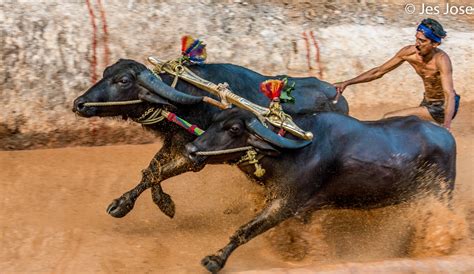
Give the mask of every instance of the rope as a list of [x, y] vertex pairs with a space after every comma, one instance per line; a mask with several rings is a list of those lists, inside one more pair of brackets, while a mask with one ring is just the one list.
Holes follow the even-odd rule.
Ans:
[[[172, 122], [184, 128], [189, 132], [193, 134], [199, 136], [205, 132], [197, 126], [190, 123], [183, 119], [179, 117], [175, 114], [164, 110], [160, 108], [151, 108], [146, 111], [138, 118], [133, 120], [143, 125], [148, 125], [155, 124], [162, 121], [162, 120], [167, 119]], [[84, 103], [84, 106], [120, 106], [125, 105], [138, 104], [144, 102], [141, 100], [130, 100], [128, 101], [123, 101], [101, 102], [90, 102]], [[148, 117], [146, 116], [151, 115]]]
[[234, 153], [235, 152], [246, 151], [253, 148], [252, 146], [245, 146], [247, 147], [242, 147], [229, 149], [212, 151], [202, 151], [196, 152], [196, 155], [208, 156], [217, 155]]
[[222, 150], [210, 151], [199, 151], [194, 154], [204, 156], [212, 156], [226, 154], [234, 153], [235, 152], [246, 151], [246, 154], [234, 165], [238, 165], [247, 164], [254, 165], [255, 169], [254, 175], [259, 178], [265, 174], [265, 170], [259, 162], [259, 159], [263, 157], [263, 155], [258, 158], [257, 153], [252, 146], [242, 147]]
[[[160, 122], [165, 119], [166, 116], [161, 112], [164, 111], [160, 108], [158, 108], [155, 110], [154, 108], [150, 108], [139, 118], [135, 120], [137, 122], [143, 125], [149, 125], [154, 124]], [[152, 112], [153, 112], [149, 117], [145, 119], [145, 117], [151, 113]]]
[[103, 102], [88, 102], [84, 103], [84, 106], [120, 106], [125, 105], [138, 104], [144, 102], [141, 100], [130, 100], [128, 101], [121, 101]]
[[[192, 134], [199, 136], [203, 134], [204, 130], [201, 129], [196, 125], [191, 124], [185, 120], [179, 117], [175, 114], [167, 111], [160, 108], [150, 108], [143, 113], [140, 117], [132, 120], [143, 125], [148, 125], [155, 124], [162, 121], [162, 120], [167, 119], [172, 122], [182, 127]], [[122, 106], [127, 105], [138, 104], [144, 102], [139, 99], [137, 100], [120, 101], [102, 102], [88, 102], [84, 103], [84, 106], [88, 107], [103, 106]], [[175, 78], [171, 86], [174, 88], [176, 85], [179, 77], [184, 70], [181, 59], [179, 59], [177, 65], [173, 69], [175, 73]], [[159, 74], [162, 70], [162, 66], [160, 67], [154, 66], [156, 67], [150, 71], [160, 80], [162, 80]], [[171, 65], [171, 61], [164, 64], [165, 65]], [[148, 117], [146, 116], [151, 115]]]
[[203, 130], [196, 125], [192, 124], [188, 122], [182, 118], [171, 112], [164, 110], [163, 109], [162, 114], [162, 115], [168, 119], [170, 121], [185, 129], [190, 133], [195, 135], [198, 136], [202, 135], [205, 131]]

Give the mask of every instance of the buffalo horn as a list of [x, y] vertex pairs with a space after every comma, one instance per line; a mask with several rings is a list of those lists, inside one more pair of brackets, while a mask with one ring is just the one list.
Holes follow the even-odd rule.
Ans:
[[183, 104], [187, 105], [194, 104], [198, 103], [202, 101], [202, 97], [190, 95], [179, 91], [167, 85], [156, 77], [150, 70], [144, 70], [139, 74], [138, 78], [139, 84], [150, 91], [171, 101], [179, 104]]
[[166, 99], [153, 93], [152, 93], [148, 90], [147, 90], [144, 89], [139, 92], [138, 96], [142, 101], [146, 101], [157, 104], [164, 105], [174, 106]]
[[254, 118], [246, 123], [247, 128], [251, 131], [259, 136], [266, 141], [278, 147], [288, 149], [299, 149], [309, 145], [312, 141], [304, 140], [294, 140], [285, 138], [275, 133], [269, 129], [264, 126], [261, 122]]

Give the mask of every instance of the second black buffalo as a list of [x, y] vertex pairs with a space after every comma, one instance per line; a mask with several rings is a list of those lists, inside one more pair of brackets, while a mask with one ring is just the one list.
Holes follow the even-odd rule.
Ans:
[[456, 147], [454, 138], [446, 129], [420, 119], [414, 116], [392, 118], [379, 121], [362, 122], [350, 117], [331, 112], [321, 113], [295, 120], [298, 125], [314, 134], [313, 142], [293, 140], [283, 138], [261, 124], [248, 112], [236, 108], [224, 111], [216, 116], [213, 123], [204, 134], [186, 146], [189, 157], [199, 169], [208, 163], [238, 163], [245, 152], [226, 153], [215, 156], [202, 156], [212, 151], [216, 152], [252, 146], [263, 157], [258, 162], [266, 172], [261, 178], [254, 177], [255, 165], [242, 163], [238, 166], [242, 171], [256, 179], [269, 190], [269, 198], [263, 210], [252, 220], [238, 229], [230, 238], [230, 242], [216, 253], [203, 259], [202, 264], [211, 272], [219, 271], [223, 267], [231, 253], [238, 247], [290, 217], [304, 216], [310, 212], [324, 208], [339, 208], [366, 209], [382, 207], [403, 202], [421, 193], [432, 192], [440, 197], [449, 196], [454, 187]]

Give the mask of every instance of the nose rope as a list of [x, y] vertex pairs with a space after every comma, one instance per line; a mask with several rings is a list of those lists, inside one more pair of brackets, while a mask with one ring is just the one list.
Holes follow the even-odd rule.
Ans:
[[88, 102], [82, 104], [87, 107], [102, 106], [119, 106], [137, 104], [142, 103], [143, 101], [138, 99], [138, 100], [120, 101], [101, 102]]
[[234, 153], [235, 152], [246, 151], [253, 148], [252, 146], [245, 146], [247, 147], [243, 147], [228, 149], [223, 150], [207, 151], [199, 151], [195, 153], [196, 155], [205, 156], [213, 156], [217, 155]]

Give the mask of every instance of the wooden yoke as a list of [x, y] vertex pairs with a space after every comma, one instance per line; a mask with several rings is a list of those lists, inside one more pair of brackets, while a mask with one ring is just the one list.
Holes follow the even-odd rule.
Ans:
[[229, 108], [231, 103], [240, 108], [247, 110], [255, 114], [264, 125], [265, 121], [278, 128], [282, 128], [296, 137], [306, 140], [312, 140], [313, 136], [312, 132], [307, 132], [303, 130], [296, 125], [288, 114], [283, 113], [283, 109], [279, 115], [275, 115], [275, 111], [271, 111], [269, 108], [263, 107], [233, 93], [229, 88], [227, 83], [220, 84], [216, 84], [201, 78], [177, 61], [171, 61], [165, 62], [155, 57], [148, 57], [148, 61], [154, 66], [154, 72], [158, 74], [165, 72], [180, 78], [200, 88], [209, 92], [214, 95], [218, 96], [221, 100], [220, 104], [215, 105], [217, 101], [207, 100], [203, 100], [221, 108]]

